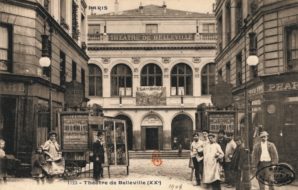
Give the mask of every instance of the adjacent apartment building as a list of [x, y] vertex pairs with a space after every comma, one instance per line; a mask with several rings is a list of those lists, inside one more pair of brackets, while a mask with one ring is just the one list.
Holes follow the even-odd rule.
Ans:
[[[66, 83], [72, 81], [76, 81], [84, 86], [86, 92], [88, 92], [88, 80], [85, 79], [88, 73], [88, 57], [84, 50], [86, 41], [86, 33], [87, 23], [86, 10], [87, 6], [84, 0], [0, 0], [0, 138], [5, 140], [6, 144], [5, 148], [6, 154], [12, 154], [22, 161], [30, 161], [32, 151], [39, 145], [43, 144], [47, 138], [47, 134], [48, 130], [57, 130], [58, 124], [56, 115], [57, 111], [63, 109], [65, 100], [64, 95], [66, 88]], [[42, 49], [46, 49], [51, 61], [50, 69], [41, 67], [39, 61], [42, 55]], [[44, 112], [49, 112], [49, 105], [52, 105], [52, 124], [50, 128], [49, 123], [49, 115], [39, 113]], [[43, 35], [47, 35], [45, 41]]]
[[216, 22], [213, 14], [182, 11], [168, 8], [166, 4], [161, 5], [141, 5], [135, 9], [123, 11], [118, 11], [116, 6], [115, 12], [99, 15], [91, 14], [88, 18], [88, 54], [90, 58], [88, 63], [89, 71], [89, 105], [97, 104], [102, 106], [104, 115], [126, 120], [127, 126], [128, 146], [129, 150], [171, 150], [174, 146], [174, 139], [181, 143], [184, 149], [188, 149], [193, 131], [201, 129], [196, 128], [196, 109], [199, 104], [211, 104], [210, 95], [215, 83], [215, 65], [214, 60], [216, 53]]
[[[275, 143], [279, 152], [280, 160], [288, 162], [292, 164], [297, 168], [298, 164], [296, 151], [298, 144], [297, 136], [298, 132], [298, 77], [297, 73], [298, 65], [298, 23], [298, 1], [292, 0], [217, 0], [215, 10], [218, 32], [218, 51], [216, 57], [216, 75], [221, 77], [227, 82], [232, 84], [234, 101], [235, 105], [239, 111], [238, 131], [242, 131], [245, 127], [249, 127], [250, 147], [252, 148], [254, 139], [258, 134], [260, 130], [265, 130], [269, 132], [271, 141]], [[246, 59], [251, 54], [256, 54], [259, 60], [258, 66], [248, 66]], [[248, 122], [249, 126], [245, 126], [244, 113], [245, 101], [244, 97], [246, 89], [248, 96]]]

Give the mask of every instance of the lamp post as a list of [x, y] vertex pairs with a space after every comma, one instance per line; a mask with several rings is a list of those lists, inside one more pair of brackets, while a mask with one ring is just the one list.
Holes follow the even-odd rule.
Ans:
[[[42, 56], [39, 60], [39, 63], [42, 68], [48, 68], [49, 70], [49, 98], [48, 102], [49, 116], [48, 127], [48, 131], [51, 131], [52, 129], [52, 79], [51, 74], [52, 76], [51, 70], [52, 72], [51, 63], [51, 55], [50, 50], [51, 46], [50, 43], [52, 43], [52, 36], [53, 30], [51, 26], [49, 30], [50, 36], [49, 35], [46, 34], [46, 24], [44, 24], [44, 34], [41, 35], [42, 39]], [[50, 37], [50, 41], [49, 42], [49, 37]]]
[[249, 190], [251, 189], [250, 176], [250, 162], [249, 143], [249, 130], [248, 113], [249, 115], [248, 106], [248, 102], [247, 77], [247, 65], [250, 66], [255, 66], [259, 63], [259, 59], [256, 55], [256, 45], [255, 41], [256, 33], [253, 32], [249, 33], [249, 37], [250, 41], [249, 46], [249, 55], [246, 59], [246, 30], [245, 32], [246, 27], [246, 23], [245, 21], [244, 30], [245, 33], [244, 38], [245, 42], [244, 45], [245, 45], [244, 49], [245, 61], [246, 63], [244, 67], [245, 67], [245, 87], [244, 85], [245, 93], [245, 128], [244, 132], [245, 138], [246, 138], [244, 142], [247, 155], [247, 159], [245, 159], [246, 161], [244, 164], [243, 179], [242, 184], [243, 182], [243, 189], [245, 190]]

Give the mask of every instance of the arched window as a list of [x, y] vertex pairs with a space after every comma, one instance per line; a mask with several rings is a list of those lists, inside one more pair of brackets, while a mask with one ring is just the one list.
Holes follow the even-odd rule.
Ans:
[[162, 71], [160, 67], [158, 65], [154, 64], [149, 64], [145, 66], [144, 66], [141, 72], [141, 86], [162, 86]]
[[206, 65], [205, 65], [202, 70], [201, 81], [202, 82], [201, 89], [202, 95], [207, 95], [212, 93], [214, 89], [215, 83], [215, 63], [210, 63]]
[[192, 95], [193, 91], [192, 78], [192, 69], [187, 65], [183, 63], [178, 63], [180, 64], [175, 65], [172, 70], [171, 73], [171, 95]]
[[89, 64], [88, 66], [89, 72], [89, 96], [102, 96], [102, 73], [101, 69], [97, 66], [93, 64]]
[[122, 64], [117, 64], [119, 65], [114, 66], [111, 72], [111, 96], [132, 96], [132, 72], [130, 68], [126, 65]]

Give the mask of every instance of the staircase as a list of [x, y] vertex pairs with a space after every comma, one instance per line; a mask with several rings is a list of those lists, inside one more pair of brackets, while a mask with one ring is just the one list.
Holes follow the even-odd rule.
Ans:
[[132, 159], [152, 159], [152, 157], [157, 155], [160, 157], [158, 158], [167, 159], [186, 159], [190, 157], [190, 151], [188, 150], [183, 150], [180, 157], [179, 155], [178, 157], [178, 150], [163, 150], [159, 151], [147, 150], [145, 151], [129, 151], [129, 158]]

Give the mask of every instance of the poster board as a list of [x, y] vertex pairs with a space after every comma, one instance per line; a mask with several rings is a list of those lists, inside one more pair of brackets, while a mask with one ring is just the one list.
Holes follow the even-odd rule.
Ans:
[[220, 129], [222, 129], [227, 133], [234, 134], [236, 131], [236, 112], [232, 111], [208, 111], [207, 114], [208, 128], [211, 133], [218, 133]]
[[97, 116], [89, 116], [89, 124], [90, 132], [89, 137], [91, 140], [91, 142], [89, 142], [91, 149], [92, 147], [92, 143], [96, 140], [97, 132], [101, 130], [104, 134], [104, 140], [105, 160], [105, 165], [114, 166], [122, 165], [123, 166], [128, 166], [129, 164], [128, 154], [127, 141], [126, 124], [124, 120], [115, 119], [111, 117]]
[[106, 134], [107, 156], [109, 164], [109, 165], [113, 165], [118, 166], [116, 165], [128, 166], [129, 164], [128, 154], [127, 143], [126, 124], [125, 121], [116, 119], [112, 119], [106, 118], [105, 120], [104, 118], [104, 123], [103, 127], [106, 132]]
[[62, 148], [63, 150], [80, 152], [78, 151], [84, 151], [88, 150], [89, 146], [89, 137], [88, 116], [88, 112], [61, 112], [60, 116], [61, 126], [62, 144]]

